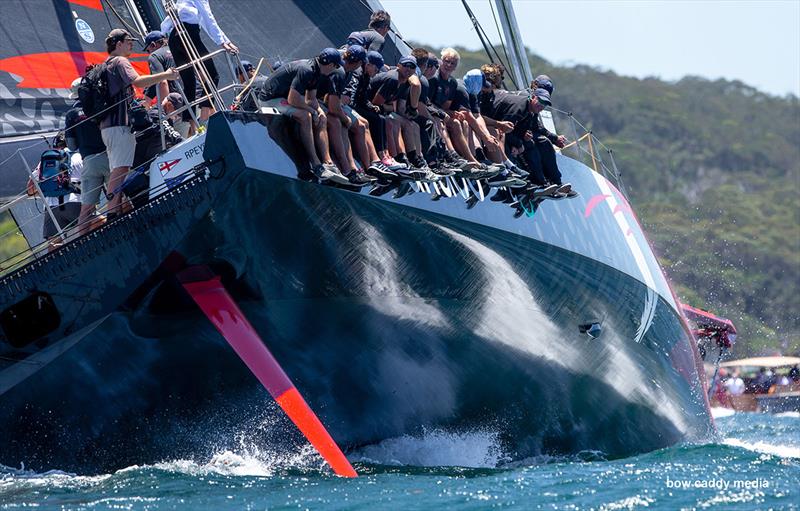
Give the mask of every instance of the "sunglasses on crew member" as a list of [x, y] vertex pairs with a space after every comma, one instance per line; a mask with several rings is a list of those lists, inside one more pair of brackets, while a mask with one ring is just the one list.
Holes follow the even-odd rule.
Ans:
[[402, 66], [411, 69], [416, 69], [416, 64], [410, 63], [405, 63], [407, 64], [402, 64]]
[[427, 65], [427, 67], [437, 68], [438, 70], [439, 66], [438, 62], [433, 62], [429, 61]]

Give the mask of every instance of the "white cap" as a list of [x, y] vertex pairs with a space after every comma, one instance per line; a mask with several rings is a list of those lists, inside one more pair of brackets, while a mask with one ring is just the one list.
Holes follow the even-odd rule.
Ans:
[[71, 83], [70, 90], [69, 99], [74, 100], [75, 100], [79, 99], [78, 92], [78, 87], [82, 81], [82, 77], [78, 77]]

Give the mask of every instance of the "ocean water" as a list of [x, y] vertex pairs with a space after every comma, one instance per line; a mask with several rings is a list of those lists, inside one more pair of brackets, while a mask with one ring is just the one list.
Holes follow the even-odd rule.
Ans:
[[276, 452], [266, 447], [243, 444], [238, 452], [222, 451], [207, 459], [166, 460], [153, 465], [133, 466], [109, 474], [79, 475], [56, 471], [37, 473], [25, 469], [0, 466], [0, 509], [152, 510], [173, 509], [246, 510], [283, 509], [392, 509], [415, 510], [471, 509], [596, 509], [600, 510], [653, 509], [800, 509], [800, 412], [770, 415], [740, 413], [729, 415], [717, 409], [718, 441], [700, 445], [681, 445], [625, 459], [605, 460], [602, 453], [588, 451], [569, 458], [543, 457], [510, 463], [504, 456], [495, 434], [489, 430], [457, 435], [432, 430], [421, 436], [391, 439], [348, 455], [361, 477], [348, 479], [334, 477], [310, 447], [296, 452]]

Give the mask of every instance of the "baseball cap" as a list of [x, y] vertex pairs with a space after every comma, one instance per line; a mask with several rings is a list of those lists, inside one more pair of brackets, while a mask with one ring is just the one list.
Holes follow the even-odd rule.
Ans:
[[541, 88], [538, 88], [533, 91], [533, 96], [537, 97], [540, 103], [546, 106], [550, 106], [552, 105], [549, 92], [545, 89]]
[[151, 44], [155, 42], [163, 39], [166, 37], [164, 33], [160, 31], [156, 30], [148, 33], [145, 37], [143, 45], [145, 49]]
[[383, 68], [384, 64], [384, 60], [382, 55], [376, 51], [369, 51], [367, 54], [367, 62], [373, 64], [379, 69]]
[[367, 58], [367, 53], [363, 46], [354, 44], [347, 47], [346, 50], [347, 58], [345, 59], [349, 62], [365, 62]]
[[549, 76], [545, 75], [539, 75], [534, 79], [537, 84], [539, 88], [545, 89], [549, 94], [553, 94], [554, 86], [552, 81]]
[[415, 68], [417, 67], [416, 59], [412, 56], [408, 55], [401, 58], [398, 63], [399, 66], [407, 66]]
[[322, 50], [318, 56], [319, 63], [322, 65], [333, 64], [337, 67], [341, 66], [342, 62], [342, 58], [340, 53], [337, 49], [333, 48], [326, 48]]
[[178, 109], [184, 106], [184, 102], [182, 97], [178, 92], [173, 92], [168, 94], [166, 99], [170, 102], [175, 109]]
[[106, 44], [110, 44], [110, 43], [124, 40], [128, 39], [135, 40], [126, 30], [117, 28], [110, 31], [106, 39]]
[[465, 87], [467, 91], [470, 95], [476, 95], [480, 93], [484, 81], [483, 77], [483, 73], [478, 69], [470, 69], [465, 75], [463, 79]]
[[242, 60], [241, 63], [243, 69], [247, 72], [248, 72], [254, 69], [253, 65], [250, 61], [246, 60]]
[[75, 100], [79, 99], [78, 92], [78, 87], [82, 81], [82, 77], [78, 77], [71, 83], [70, 90], [69, 99], [74, 100]]

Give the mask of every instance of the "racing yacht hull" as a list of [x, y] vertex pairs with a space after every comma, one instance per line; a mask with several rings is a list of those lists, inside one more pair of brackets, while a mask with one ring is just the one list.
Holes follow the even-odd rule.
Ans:
[[[468, 210], [459, 195], [435, 200], [422, 190], [395, 200], [299, 180], [292, 144], [280, 137], [280, 118], [227, 113], [211, 118], [204, 158], [224, 160], [224, 169], [245, 173], [177, 248], [191, 262], [214, 266], [255, 328], [340, 446], [351, 448], [434, 429], [457, 432], [486, 431], [495, 434], [506, 460], [545, 454], [572, 454], [591, 449], [616, 458], [708, 436], [713, 428], [692, 339], [667, 284], [629, 205], [610, 183], [578, 162], [559, 156], [562, 173], [582, 195], [574, 199], [544, 202], [534, 215], [515, 218], [509, 206], [487, 200]], [[81, 470], [106, 469], [184, 456], [207, 455], [222, 448], [276, 441], [283, 445], [301, 442], [247, 369], [172, 279], [166, 279], [129, 312], [115, 314], [82, 343], [4, 395], [0, 423], [15, 443], [3, 446], [0, 463]], [[63, 389], [56, 397], [47, 392], [59, 383]], [[33, 426], [46, 437], [23, 434]]]

